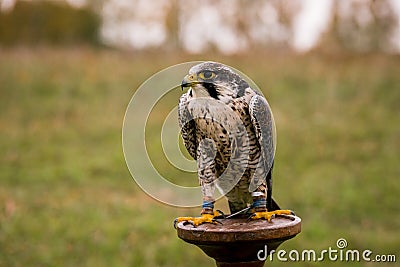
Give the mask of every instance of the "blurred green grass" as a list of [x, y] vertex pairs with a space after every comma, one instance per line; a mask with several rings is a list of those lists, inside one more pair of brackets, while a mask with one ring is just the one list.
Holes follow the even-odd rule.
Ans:
[[[137, 87], [154, 73], [168, 66], [186, 61], [204, 59], [193, 56], [154, 53], [140, 54], [84, 48], [66, 49], [0, 49], [0, 266], [212, 266], [213, 262], [198, 249], [178, 239], [171, 223], [176, 216], [199, 213], [198, 209], [178, 209], [164, 205], [148, 197], [133, 181], [125, 165], [121, 144], [121, 127], [126, 106]], [[229, 57], [209, 55], [205, 58], [220, 61], [239, 69], [248, 75], [260, 86], [270, 102], [276, 121], [278, 137], [274, 186], [274, 196], [283, 207], [293, 209], [303, 219], [302, 234], [282, 245], [281, 249], [314, 249], [318, 251], [334, 246], [338, 238], [346, 238], [350, 248], [369, 249], [376, 253], [397, 253], [400, 246], [399, 169], [400, 129], [400, 79], [398, 75], [400, 58], [395, 56], [369, 55], [358, 56], [309, 54], [301, 55], [265, 54]], [[226, 210], [226, 204], [220, 201], [217, 205]], [[273, 262], [273, 266], [284, 266], [282, 262]], [[369, 264], [357, 263], [360, 267]], [[324, 262], [328, 266], [336, 263]]]

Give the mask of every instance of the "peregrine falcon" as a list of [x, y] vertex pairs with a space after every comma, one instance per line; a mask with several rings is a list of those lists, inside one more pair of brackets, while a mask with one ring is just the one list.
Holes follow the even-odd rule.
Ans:
[[274, 160], [274, 131], [271, 111], [265, 98], [257, 91], [250, 87], [246, 81], [228, 66], [214, 62], [204, 62], [191, 68], [188, 74], [183, 79], [181, 86], [182, 90], [189, 88], [180, 98], [178, 111], [179, 123], [184, 144], [189, 153], [197, 162], [198, 176], [203, 198], [201, 217], [178, 217], [174, 223], [185, 221], [197, 226], [203, 223], [217, 223], [216, 218], [221, 215], [219, 211], [214, 211], [214, 193], [216, 187], [224, 194], [228, 201], [231, 214], [237, 214], [243, 211], [250, 212], [250, 219], [265, 219], [269, 221], [276, 215], [287, 215], [294, 214], [289, 210], [281, 210], [272, 198], [272, 171]]

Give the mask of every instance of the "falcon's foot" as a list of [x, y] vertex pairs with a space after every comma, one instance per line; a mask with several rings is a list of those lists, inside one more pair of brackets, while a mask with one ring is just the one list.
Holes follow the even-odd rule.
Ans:
[[204, 223], [221, 224], [223, 224], [217, 220], [216, 219], [217, 217], [224, 216], [224, 215], [222, 212], [218, 211], [214, 211], [213, 214], [205, 213], [202, 214], [201, 217], [179, 217], [174, 220], [174, 227], [176, 228], [177, 223], [182, 222], [186, 222], [193, 225], [195, 227]]
[[293, 211], [289, 210], [276, 210], [270, 212], [266, 211], [256, 212], [252, 214], [249, 218], [249, 220], [265, 219], [269, 222], [271, 222], [271, 219], [275, 218], [276, 215], [295, 215]]

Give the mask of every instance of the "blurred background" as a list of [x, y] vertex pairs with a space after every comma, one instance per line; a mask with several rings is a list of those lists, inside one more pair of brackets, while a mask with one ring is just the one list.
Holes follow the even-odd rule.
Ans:
[[[233, 0], [214, 1], [154, 0], [104, 0], [32, 1], [0, 0], [0, 266], [213, 266], [213, 262], [197, 248], [178, 239], [172, 225], [173, 219], [178, 216], [199, 214], [200, 209], [184, 209], [167, 206], [150, 198], [135, 184], [125, 164], [121, 144], [121, 129], [125, 110], [136, 89], [154, 73], [172, 65], [193, 60], [208, 60], [219, 61], [239, 69], [255, 81], [269, 101], [276, 120], [278, 141], [274, 174], [274, 195], [281, 206], [295, 211], [303, 220], [301, 235], [283, 245], [280, 249], [313, 249], [317, 251], [336, 247], [336, 239], [346, 238], [349, 249], [372, 250], [374, 254], [396, 254], [399, 261], [400, 234], [399, 181], [400, 117], [400, 0], [285, 0], [255, 1]], [[168, 173], [169, 167], [160, 150], [155, 146], [153, 154], [160, 169]], [[291, 263], [300, 266], [331, 265], [335, 262]], [[346, 263], [340, 265], [373, 266], [364, 262]], [[226, 202], [218, 201], [217, 206], [227, 211]], [[275, 261], [270, 265], [281, 266], [285, 263]], [[379, 266], [394, 266], [394, 263], [380, 263]]]

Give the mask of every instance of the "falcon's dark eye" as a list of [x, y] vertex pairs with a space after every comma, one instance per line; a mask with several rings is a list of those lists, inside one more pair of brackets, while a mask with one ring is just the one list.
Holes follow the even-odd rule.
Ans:
[[215, 73], [211, 71], [205, 71], [200, 73], [199, 72], [199, 77], [202, 79], [206, 80], [211, 79], [215, 77]]
[[211, 78], [213, 74], [213, 73], [209, 71], [205, 71], [203, 74], [204, 78], [207, 79]]

